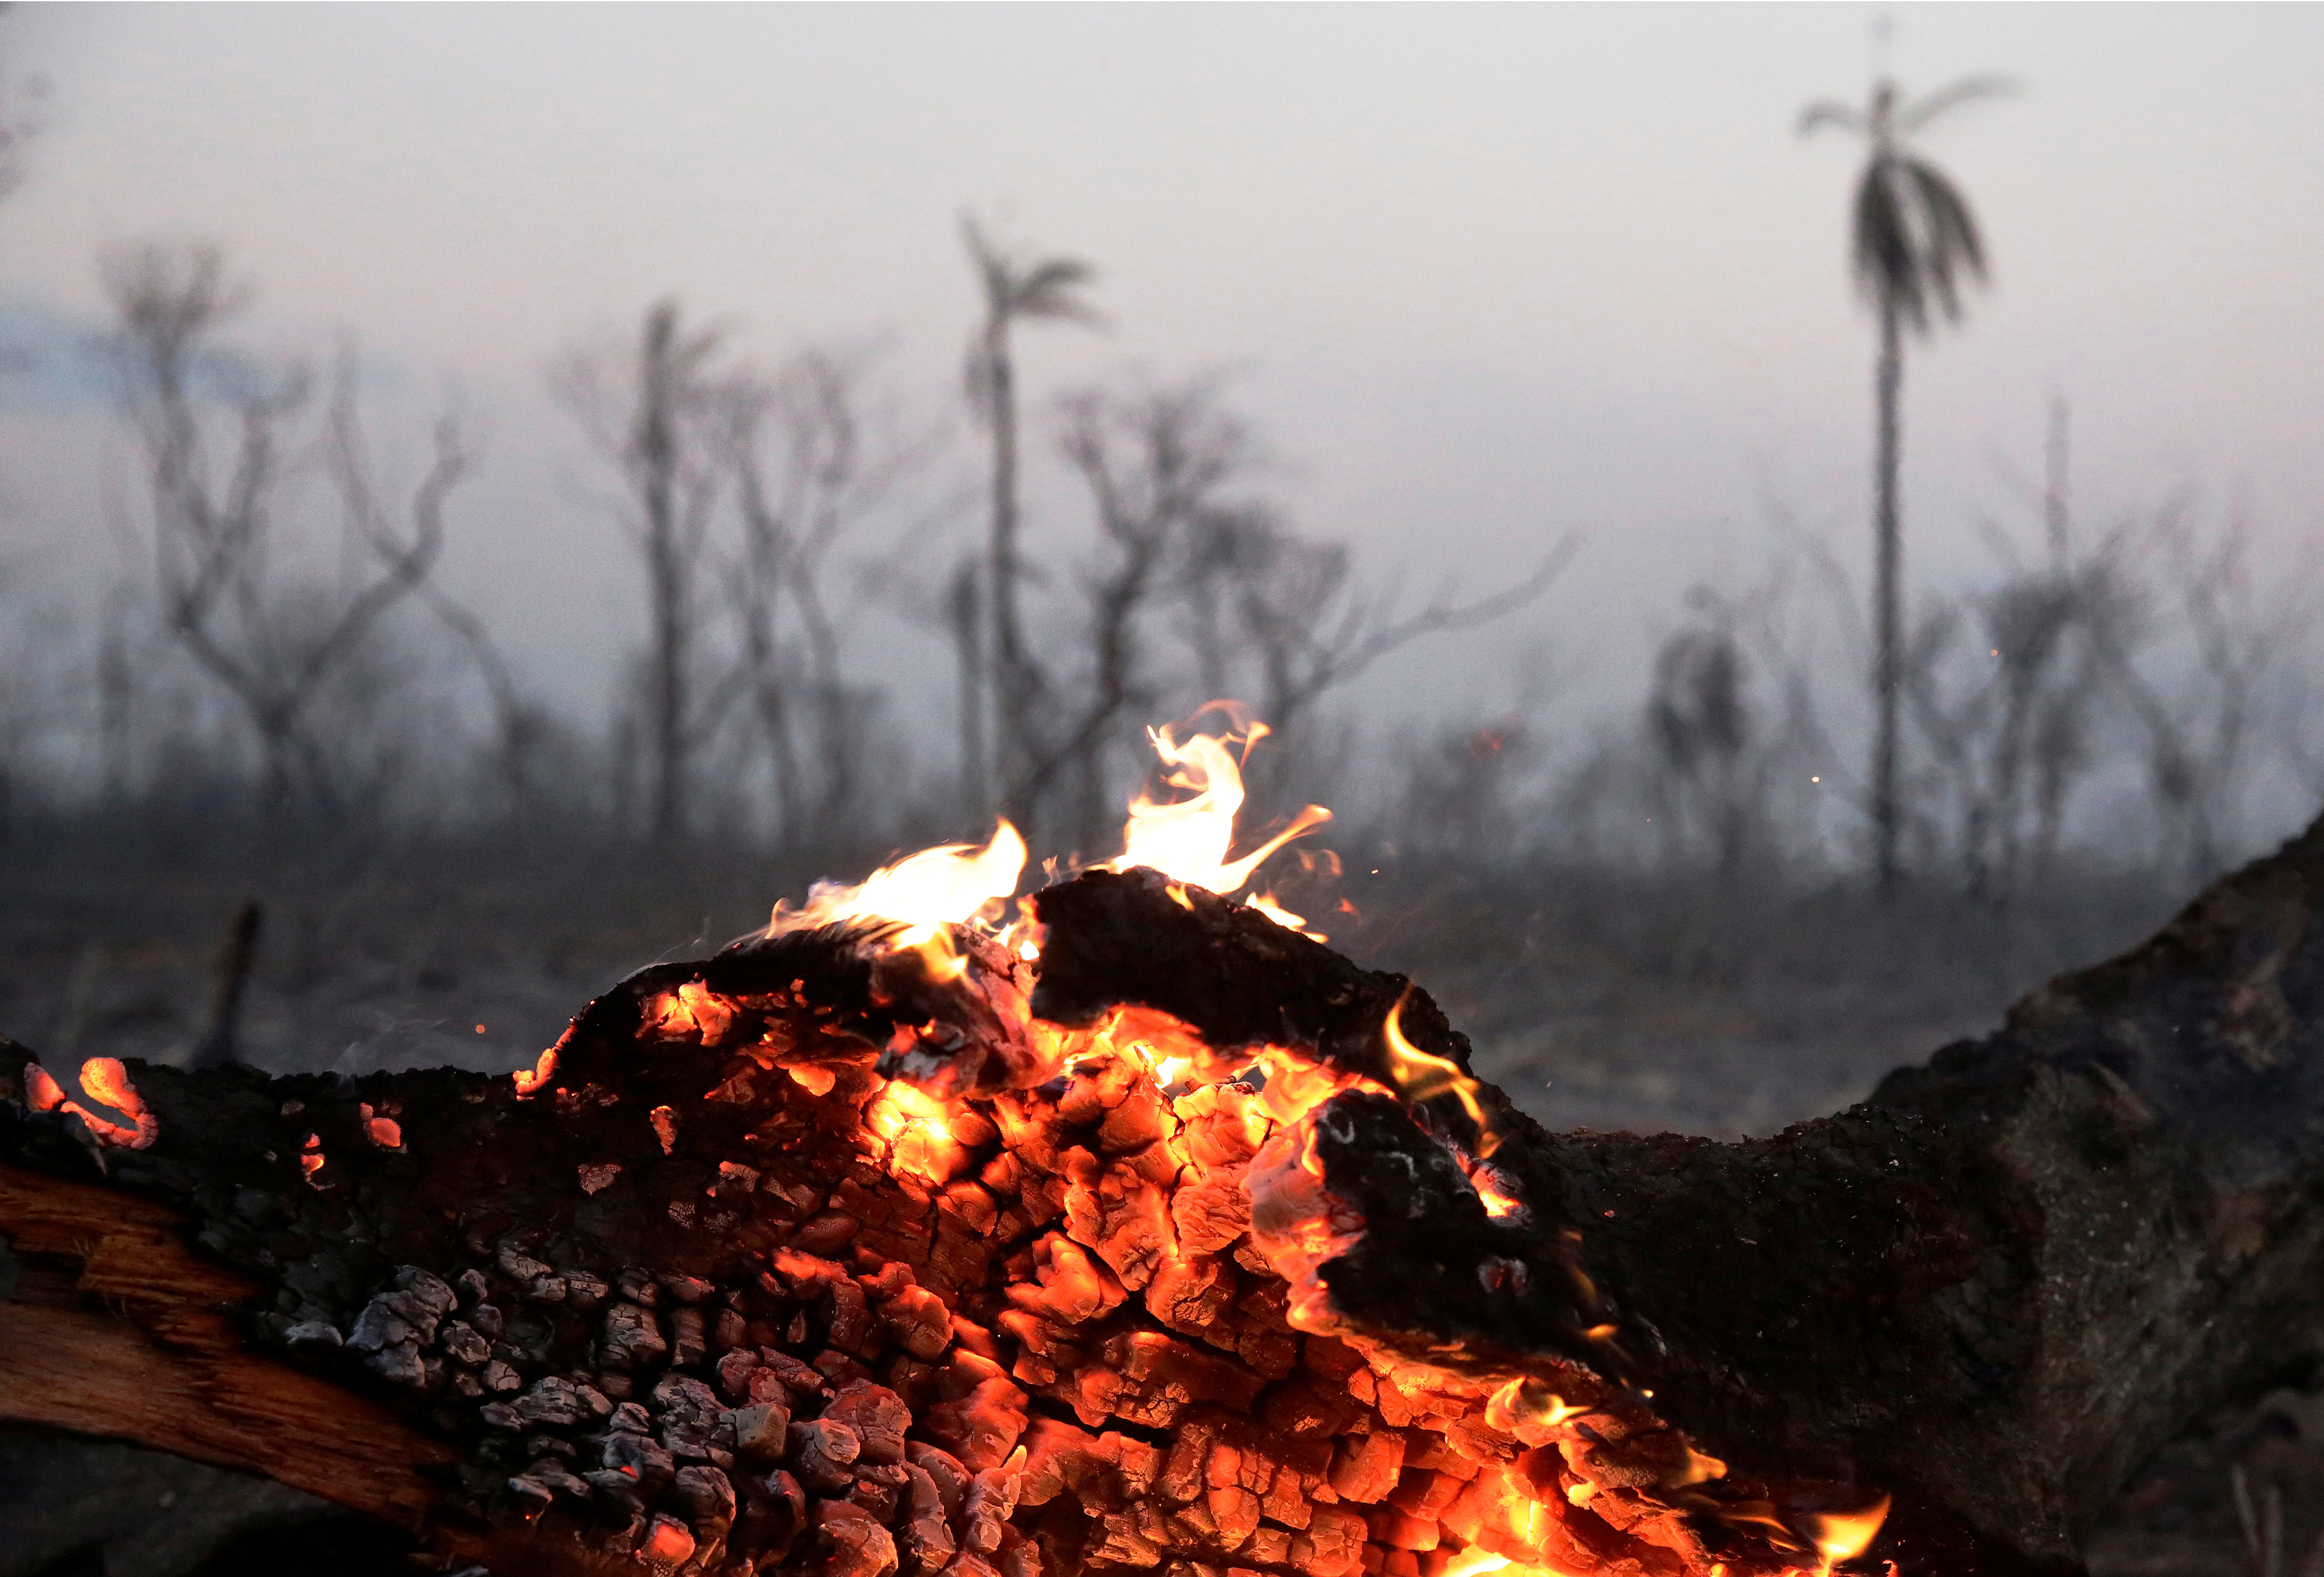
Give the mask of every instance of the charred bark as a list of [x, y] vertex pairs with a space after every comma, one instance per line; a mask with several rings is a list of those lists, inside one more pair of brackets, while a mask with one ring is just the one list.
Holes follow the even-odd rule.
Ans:
[[[1231, 905], [1144, 873], [1086, 875], [1042, 893], [1039, 973], [976, 945], [962, 985], [940, 990], [855, 933], [808, 933], [642, 973], [587, 1008], [538, 1074], [514, 1082], [441, 1070], [359, 1079], [97, 1067], [78, 1116], [19, 1047], [0, 1047], [0, 1226], [23, 1268], [0, 1308], [0, 1416], [128, 1438], [259, 1471], [403, 1523], [506, 1571], [624, 1562], [731, 1572], [815, 1562], [832, 1577], [1146, 1568], [1434, 1577], [1452, 1542], [1491, 1553], [1505, 1492], [1555, 1510], [1554, 1565], [1655, 1576], [1819, 1565], [1818, 1517], [1893, 1497], [1886, 1529], [1861, 1558], [1921, 1572], [2071, 1571], [2078, 1537], [2135, 1466], [2200, 1410], [2316, 1347], [2324, 1225], [2324, 822], [2282, 852], [2218, 884], [2141, 949], [2033, 993], [1997, 1033], [1890, 1077], [1866, 1104], [1761, 1141], [1546, 1133], [1462, 1074], [1469, 1048], [1424, 995]], [[1170, 1102], [1121, 1073], [1041, 1061], [1048, 1026], [1100, 1025], [1125, 1008], [1196, 1032], [1214, 1074], [1281, 1051], [1268, 1085]], [[936, 1129], [886, 1084], [894, 1075], [954, 1102]], [[1266, 1106], [1303, 1080], [1338, 1081], [1312, 1102]]]

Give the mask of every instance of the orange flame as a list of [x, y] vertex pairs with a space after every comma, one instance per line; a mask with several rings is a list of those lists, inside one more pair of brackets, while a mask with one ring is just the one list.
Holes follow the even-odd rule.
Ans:
[[816, 882], [805, 906], [792, 910], [779, 902], [765, 934], [771, 936], [853, 920], [873, 918], [902, 923], [906, 928], [892, 939], [898, 948], [918, 947], [943, 936], [945, 926], [973, 920], [986, 907], [1014, 894], [1028, 853], [1024, 839], [1004, 818], [985, 845], [947, 844], [923, 851], [878, 871], [860, 885]]
[[1890, 1498], [1885, 1495], [1866, 1509], [1852, 1513], [1823, 1513], [1805, 1518], [1813, 1544], [1822, 1558], [1821, 1570], [1828, 1573], [1833, 1566], [1860, 1554], [1877, 1537], [1890, 1507]]
[[946, 1120], [953, 1108], [904, 1081], [890, 1081], [864, 1112], [866, 1125], [889, 1146], [889, 1162], [893, 1171], [939, 1185], [950, 1181], [968, 1163], [969, 1152], [954, 1136]]
[[[1240, 762], [1226, 742], [1236, 736], [1192, 735], [1181, 743], [1167, 727], [1148, 730], [1148, 737], [1170, 771], [1166, 779], [1170, 788], [1193, 790], [1192, 798], [1160, 804], [1143, 793], [1130, 805], [1122, 854], [1100, 868], [1119, 872], [1146, 865], [1179, 882], [1202, 887], [1224, 897], [1235, 894], [1268, 856], [1286, 843], [1330, 819], [1330, 811], [1314, 805], [1305, 807], [1286, 829], [1241, 859], [1229, 860], [1237, 814], [1245, 799]], [[1241, 737], [1246, 752], [1268, 733], [1266, 724], [1253, 721]], [[1299, 919], [1270, 906], [1271, 917], [1296, 927]]]
[[1492, 1394], [1486, 1406], [1485, 1419], [1489, 1425], [1513, 1434], [1531, 1443], [1548, 1437], [1545, 1432], [1589, 1411], [1585, 1408], [1570, 1405], [1532, 1376], [1513, 1379]]
[[1388, 1052], [1388, 1071], [1403, 1100], [1415, 1105], [1448, 1092], [1456, 1097], [1478, 1128], [1480, 1156], [1489, 1156], [1498, 1145], [1498, 1136], [1492, 1132], [1477, 1093], [1480, 1085], [1450, 1059], [1425, 1052], [1409, 1041], [1401, 1029], [1400, 1014], [1410, 991], [1408, 984], [1383, 1023], [1383, 1034]]

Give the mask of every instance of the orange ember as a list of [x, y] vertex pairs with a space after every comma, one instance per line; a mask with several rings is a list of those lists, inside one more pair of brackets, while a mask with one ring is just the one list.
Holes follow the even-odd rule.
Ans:
[[[1170, 1014], [1128, 1004], [1077, 1027], [1032, 1014], [1044, 936], [1015, 895], [1027, 849], [1005, 820], [984, 844], [935, 848], [773, 913], [768, 939], [828, 927], [871, 970], [872, 1001], [900, 1011], [886, 1045], [852, 1035], [804, 991], [729, 998], [699, 978], [640, 996], [642, 1042], [686, 1041], [728, 1053], [699, 1099], [711, 1106], [779, 1092], [751, 1161], [718, 1159], [707, 1196], [780, 1198], [794, 1213], [758, 1281], [787, 1313], [716, 1362], [737, 1457], [761, 1452], [743, 1521], [787, 1495], [838, 1577], [1051, 1577], [1139, 1569], [1168, 1577], [1657, 1577], [1794, 1571], [1812, 1549], [1825, 1572], [1870, 1548], [1887, 1511], [1789, 1512], [1655, 1418], [1638, 1397], [1568, 1360], [1398, 1348], [1353, 1322], [1325, 1275], [1373, 1230], [1325, 1165], [1333, 1114], [1356, 1106], [1457, 1104], [1467, 1138], [1424, 1129], [1488, 1220], [1523, 1223], [1530, 1211], [1517, 1177], [1494, 1163], [1493, 1107], [1464, 1068], [1407, 1038], [1401, 997], [1380, 1023], [1375, 1077], [1292, 1044], [1222, 1054]], [[1179, 800], [1135, 802], [1113, 871], [1150, 866], [1187, 908], [1197, 888], [1231, 899], [1277, 849], [1329, 817], [1311, 806], [1273, 839], [1232, 856], [1244, 748], [1265, 733], [1257, 723], [1231, 736], [1150, 734]], [[657, 1570], [715, 1557], [735, 1500], [695, 1524], [641, 1513], [629, 1550]], [[684, 1162], [692, 1109], [655, 1105], [646, 1118], [662, 1153]], [[708, 1317], [746, 1324], [742, 1304], [728, 1314], [671, 1313], [672, 1341], [701, 1343]], [[570, 1035], [513, 1080], [520, 1096], [549, 1085]], [[585, 1193], [611, 1186], [619, 1165], [582, 1166]], [[534, 1486], [545, 1505], [562, 1483], [552, 1462]], [[1244, 901], [1282, 926], [1301, 924], [1261, 898]], [[630, 1351], [651, 1316], [620, 1314]], [[1613, 1357], [1614, 1323], [1582, 1333]], [[978, 1057], [956, 1074], [952, 1059], [972, 1039]]]

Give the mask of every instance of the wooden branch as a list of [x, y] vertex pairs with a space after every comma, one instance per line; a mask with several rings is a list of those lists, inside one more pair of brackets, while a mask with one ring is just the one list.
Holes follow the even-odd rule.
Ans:
[[10, 1422], [112, 1436], [225, 1467], [249, 1471], [417, 1531], [443, 1491], [429, 1471], [456, 1461], [456, 1450], [394, 1410], [253, 1351], [231, 1314], [260, 1293], [253, 1280], [198, 1257], [189, 1249], [187, 1216], [131, 1194], [0, 1164], [0, 1230], [18, 1263], [15, 1284], [0, 1302], [0, 1416]]
[[[2218, 885], [2144, 947], [2029, 996], [1997, 1034], [1890, 1078], [1867, 1104], [1760, 1141], [1545, 1133], [1466, 1074], [1468, 1044], [1402, 977], [1367, 972], [1250, 911], [1144, 872], [1085, 875], [1038, 895], [1039, 967], [966, 938], [964, 972], [935, 974], [881, 930], [808, 932], [642, 973], [587, 1008], [541, 1068], [513, 1082], [441, 1070], [350, 1080], [92, 1064], [78, 1117], [18, 1047], [0, 1046], [0, 1222], [24, 1268], [0, 1308], [0, 1416], [118, 1436], [272, 1474], [512, 1570], [765, 1572], [815, 1565], [823, 1577], [1006, 1577], [1231, 1567], [1281, 1577], [1437, 1577], [1515, 1564], [1633, 1577], [1773, 1577], [1850, 1557], [1945, 1575], [2073, 1570], [2076, 1539], [2138, 1462], [2202, 1409], [2317, 1342], [2324, 1224], [2324, 822], [2289, 847]], [[1216, 1079], [1256, 1059], [1266, 1076], [1166, 1098], [1147, 1063], [1184, 1051]]]

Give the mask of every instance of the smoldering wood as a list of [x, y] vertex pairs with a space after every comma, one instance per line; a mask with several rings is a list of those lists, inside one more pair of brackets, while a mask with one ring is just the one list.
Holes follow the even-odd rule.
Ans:
[[[24, 1269], [0, 1310], [0, 1416], [140, 1441], [273, 1476], [515, 1569], [583, 1569], [640, 1545], [663, 1564], [812, 1556], [837, 1577], [892, 1568], [1024, 1577], [1046, 1556], [1322, 1572], [1347, 1553], [1329, 1540], [1432, 1537], [1452, 1457], [1411, 1470], [1390, 1438], [1437, 1452], [1421, 1420], [1341, 1434], [1365, 1407], [1330, 1395], [1333, 1345], [1281, 1346], [1279, 1312], [1220, 1312], [1219, 1330], [1191, 1336], [1129, 1305], [1096, 1317], [1203, 1393], [1192, 1406], [1090, 1399], [1142, 1361], [1078, 1348], [1067, 1310], [1027, 1326], [1046, 1354], [1001, 1331], [990, 1246], [964, 1220], [1035, 1209], [963, 1176], [916, 1201], [851, 1150], [880, 1057], [1030, 1113], [1051, 1096], [1011, 1092], [991, 994], [923, 997], [843, 936], [808, 933], [644, 972], [584, 1010], [538, 1093], [447, 1069], [344, 1080], [129, 1065], [159, 1137], [143, 1150], [96, 1146], [79, 1120], [38, 1104], [23, 1048], [0, 1060], [0, 1223]], [[1884, 1490], [1895, 1506], [1867, 1561], [1945, 1572], [2074, 1570], [2076, 1540], [2137, 1464], [2201, 1410], [2317, 1349], [2324, 1237], [2324, 822], [2282, 852], [2218, 884], [2142, 948], [2034, 991], [1995, 1034], [1891, 1076], [1866, 1104], [1759, 1141], [1543, 1132], [1487, 1085], [1411, 1103], [1351, 1091], [1316, 1111], [1318, 1185], [1360, 1213], [1364, 1235], [1319, 1270], [1337, 1318], [1385, 1348], [1482, 1374], [1524, 1370], [1606, 1425], [1548, 1488], [1597, 1494], [1609, 1521], [1574, 1511], [1575, 1563], [1661, 1577], [1724, 1551], [1744, 1570], [1758, 1560], [1738, 1508]], [[1192, 1024], [1219, 1056], [1286, 1045], [1392, 1084], [1382, 1027], [1392, 1010], [1413, 1046], [1466, 1068], [1469, 1047], [1424, 994], [1222, 901], [1139, 873], [1086, 875], [1044, 892], [1038, 1013], [1070, 1024], [1135, 1004]], [[1198, 1461], [1264, 1460], [1274, 1496], [1213, 1487], [1202, 1550], [1139, 1542], [1132, 1508], [1172, 1503], [1171, 1463], [1199, 1436]], [[1490, 1215], [1445, 1140], [1486, 1158], [1520, 1213]], [[1720, 1485], [1647, 1470], [1688, 1448], [1728, 1465]], [[1070, 1139], [1049, 1117], [979, 1155]], [[969, 1310], [976, 1337], [946, 1338], [929, 1299]], [[888, 1457], [889, 1397], [904, 1406], [915, 1443]], [[1001, 1440], [1040, 1448], [1010, 1489]], [[1212, 1259], [1263, 1292], [1259, 1268], [1225, 1249]]]

